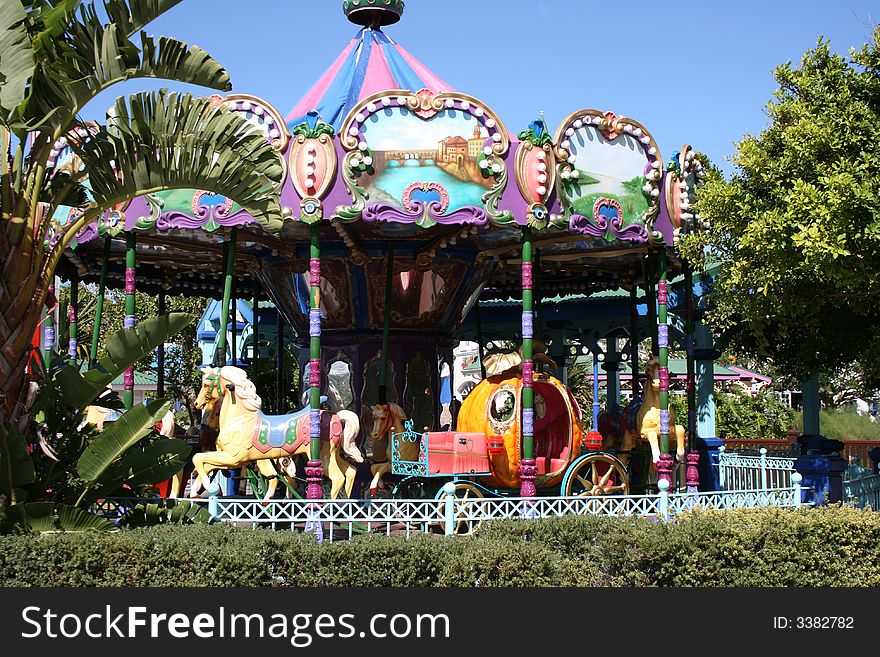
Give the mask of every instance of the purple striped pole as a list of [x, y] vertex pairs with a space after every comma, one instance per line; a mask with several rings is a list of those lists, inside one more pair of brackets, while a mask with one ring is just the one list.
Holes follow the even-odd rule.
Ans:
[[71, 360], [75, 361], [77, 357], [77, 343], [78, 333], [77, 318], [79, 283], [79, 278], [78, 274], [74, 274], [71, 278], [70, 285], [70, 300], [68, 308], [69, 336], [68, 355]]
[[660, 458], [657, 465], [658, 479], [664, 479], [672, 486], [672, 476], [673, 460], [670, 453], [669, 436], [670, 432], [669, 399], [669, 381], [668, 358], [669, 346], [668, 305], [668, 292], [666, 258], [665, 250], [661, 250], [660, 255], [660, 273], [657, 288], [658, 316], [659, 382], [659, 428]]
[[522, 458], [519, 470], [521, 484], [520, 497], [534, 497], [536, 493], [535, 479], [537, 472], [534, 456], [534, 402], [533, 375], [534, 371], [533, 352], [534, 319], [533, 306], [533, 266], [532, 237], [531, 228], [525, 227], [522, 248], [522, 368], [523, 372], [522, 391]]

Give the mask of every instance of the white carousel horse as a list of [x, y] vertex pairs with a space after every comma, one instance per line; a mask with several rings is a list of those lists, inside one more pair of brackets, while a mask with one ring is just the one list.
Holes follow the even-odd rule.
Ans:
[[[308, 407], [290, 415], [268, 416], [260, 413], [261, 401], [255, 387], [243, 369], [227, 365], [219, 370], [219, 386], [226, 391], [220, 414], [220, 426], [216, 451], [196, 453], [193, 457], [193, 463], [203, 486], [209, 491], [216, 492], [220, 486], [209, 481], [208, 474], [217, 469], [233, 469], [242, 467], [250, 461], [265, 461], [309, 453], [311, 416]], [[320, 457], [324, 471], [332, 479], [331, 498], [336, 498], [344, 485], [347, 496], [351, 495], [357, 469], [347, 461], [344, 455], [358, 463], [363, 462], [363, 457], [355, 443], [360, 427], [357, 415], [343, 409], [334, 414], [321, 410], [320, 414], [321, 422], [321, 444]]]

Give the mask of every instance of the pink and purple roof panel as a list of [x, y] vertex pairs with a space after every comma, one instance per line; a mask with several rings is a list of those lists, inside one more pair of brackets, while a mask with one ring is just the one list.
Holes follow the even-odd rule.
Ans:
[[433, 73], [410, 53], [387, 36], [381, 30], [364, 28], [355, 37], [316, 84], [296, 105], [285, 118], [290, 129], [303, 121], [308, 110], [316, 110], [322, 119], [339, 130], [346, 115], [361, 100], [375, 93], [392, 89], [402, 89], [414, 92], [424, 88], [436, 93], [443, 91], [455, 91], [452, 87]]

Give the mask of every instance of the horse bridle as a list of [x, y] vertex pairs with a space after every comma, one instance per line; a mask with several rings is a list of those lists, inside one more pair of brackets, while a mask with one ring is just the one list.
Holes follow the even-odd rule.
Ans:
[[210, 386], [208, 389], [208, 395], [212, 395], [215, 390], [218, 391], [220, 397], [223, 397], [225, 395], [225, 391], [220, 384], [220, 375], [216, 374], [212, 374], [205, 377], [210, 384]]

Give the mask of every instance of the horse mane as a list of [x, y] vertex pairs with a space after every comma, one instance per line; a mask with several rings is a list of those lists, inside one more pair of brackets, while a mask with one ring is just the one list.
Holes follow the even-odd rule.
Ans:
[[256, 386], [248, 377], [246, 372], [240, 368], [232, 366], [225, 366], [220, 369], [220, 377], [231, 383], [235, 386], [235, 395], [249, 410], [258, 411], [261, 409], [261, 399], [257, 393]]

